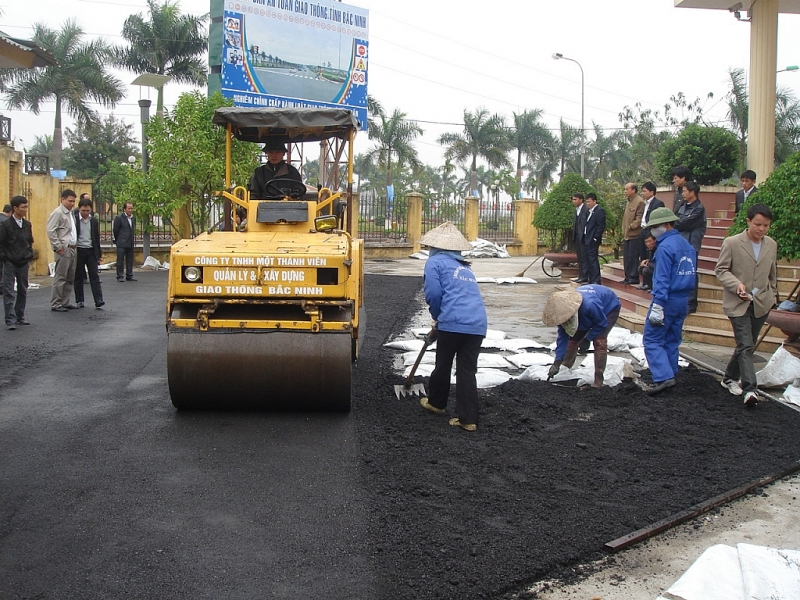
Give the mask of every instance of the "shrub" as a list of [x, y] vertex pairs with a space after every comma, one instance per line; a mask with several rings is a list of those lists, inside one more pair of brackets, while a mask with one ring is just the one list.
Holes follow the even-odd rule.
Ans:
[[578, 173], [568, 173], [543, 196], [542, 204], [536, 211], [534, 218], [533, 225], [539, 229], [550, 248], [556, 251], [574, 251], [572, 234], [575, 212], [571, 199], [574, 194], [595, 192], [594, 188], [583, 179]]
[[757, 191], [749, 196], [743, 208], [738, 214], [728, 233], [732, 235], [743, 231], [746, 227], [746, 214], [749, 207], [757, 203], [763, 203], [770, 207], [773, 217], [770, 230], [768, 235], [776, 241], [778, 249], [778, 257], [791, 261], [800, 260], [800, 189], [800, 152], [792, 155], [774, 171]]
[[721, 180], [729, 178], [736, 168], [739, 154], [738, 142], [734, 134], [727, 130], [719, 127], [706, 127], [692, 124], [685, 127], [679, 135], [664, 142], [656, 155], [656, 165], [660, 176], [664, 182], [671, 182], [671, 171], [675, 166], [684, 165], [691, 170], [695, 181], [701, 185], [717, 185]]

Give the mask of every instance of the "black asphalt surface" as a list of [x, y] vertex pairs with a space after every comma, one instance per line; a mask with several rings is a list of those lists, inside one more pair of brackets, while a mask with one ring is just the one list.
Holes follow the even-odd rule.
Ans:
[[166, 272], [137, 272], [138, 282], [119, 283], [106, 273], [103, 286], [107, 306], [60, 313], [49, 311], [50, 289], [30, 290], [27, 313], [32, 325], [0, 333], [0, 576], [0, 598], [381, 598], [370, 566], [359, 552], [365, 535], [363, 494], [358, 485], [357, 451], [351, 418], [346, 415], [266, 413], [187, 413], [174, 410], [167, 390], [165, 312]]

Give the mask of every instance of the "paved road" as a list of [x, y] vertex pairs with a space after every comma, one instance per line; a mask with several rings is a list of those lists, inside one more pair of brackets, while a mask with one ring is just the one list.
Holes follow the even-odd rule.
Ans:
[[166, 379], [166, 335], [164, 326], [165, 272], [138, 273], [139, 282], [117, 283], [111, 275], [104, 276], [105, 310], [85, 309], [62, 314], [49, 311], [49, 287], [30, 291], [27, 315], [33, 325], [0, 333], [0, 493], [0, 598], [340, 598], [377, 598], [375, 577], [359, 549], [366, 530], [362, 494], [356, 480], [356, 446], [351, 419], [342, 415], [177, 413], [170, 403]]

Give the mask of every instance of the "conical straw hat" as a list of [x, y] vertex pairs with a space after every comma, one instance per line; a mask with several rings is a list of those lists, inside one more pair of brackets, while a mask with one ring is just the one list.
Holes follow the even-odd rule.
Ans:
[[574, 290], [554, 291], [547, 299], [543, 312], [542, 321], [547, 326], [556, 326], [564, 323], [576, 314], [581, 305], [582, 299], [582, 295], [578, 292]]
[[472, 250], [472, 246], [456, 227], [450, 221], [446, 221], [445, 223], [429, 231], [420, 238], [419, 243], [423, 245], [444, 250], [459, 251]]

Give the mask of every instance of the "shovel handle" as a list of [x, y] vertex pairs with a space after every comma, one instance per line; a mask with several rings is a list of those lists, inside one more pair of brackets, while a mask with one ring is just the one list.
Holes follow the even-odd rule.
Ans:
[[412, 384], [414, 375], [418, 367], [425, 352], [432, 342], [431, 341], [434, 329], [432, 328], [428, 335], [426, 336], [424, 344], [404, 384], [406, 388]]

